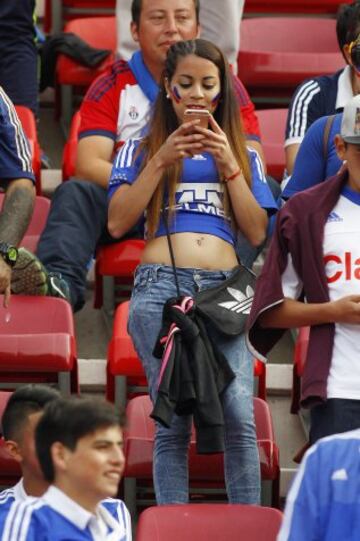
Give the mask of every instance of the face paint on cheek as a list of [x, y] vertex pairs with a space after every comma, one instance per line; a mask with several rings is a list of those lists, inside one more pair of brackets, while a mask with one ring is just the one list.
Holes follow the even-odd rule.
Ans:
[[182, 99], [180, 94], [176, 86], [175, 86], [171, 88], [171, 93], [176, 103], [180, 103]]
[[211, 101], [211, 105], [214, 107], [216, 107], [218, 104], [221, 96], [221, 92], [219, 92]]

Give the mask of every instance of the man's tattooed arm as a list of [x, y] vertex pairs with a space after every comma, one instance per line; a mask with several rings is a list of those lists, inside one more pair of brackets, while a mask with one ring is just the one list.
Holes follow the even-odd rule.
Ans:
[[17, 246], [22, 239], [30, 222], [33, 210], [35, 198], [35, 189], [33, 183], [27, 179], [18, 179], [10, 182], [6, 192], [3, 208], [0, 214], [0, 241], [8, 243]]

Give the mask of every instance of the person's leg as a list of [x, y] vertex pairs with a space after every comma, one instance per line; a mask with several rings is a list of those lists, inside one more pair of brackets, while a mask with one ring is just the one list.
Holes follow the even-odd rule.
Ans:
[[71, 302], [75, 310], [81, 308], [83, 304], [86, 285], [86, 277], [89, 263], [94, 254], [97, 243], [106, 227], [107, 219], [107, 192], [100, 187], [90, 182], [71, 180], [61, 184], [54, 193], [48, 220], [39, 242], [37, 250], [37, 256], [50, 273], [58, 273], [65, 279], [70, 289]]
[[37, 117], [38, 109], [38, 74], [37, 70], [38, 54], [34, 43], [28, 40], [23, 43], [20, 41], [16, 44], [11, 44], [3, 48], [1, 52], [0, 69], [0, 84], [14, 104], [29, 107]]
[[[143, 365], [147, 379], [151, 398], [154, 404], [157, 396], [157, 382], [160, 370], [161, 360], [154, 357], [152, 352], [162, 324], [162, 313], [164, 304], [167, 299], [176, 295], [176, 291], [171, 270], [166, 277], [166, 271], [160, 269], [159, 265], [141, 265], [136, 272], [129, 313], [128, 329], [134, 343], [135, 348]], [[157, 504], [188, 503], [188, 460], [187, 455], [191, 431], [191, 418], [187, 416], [178, 417], [174, 414], [170, 428], [166, 428], [157, 423], [154, 446], [153, 461], [153, 474]]]
[[310, 443], [314, 444], [319, 438], [360, 428], [360, 400], [344, 399], [329, 399], [325, 403], [313, 407], [310, 411], [311, 422], [310, 435]]
[[224, 457], [226, 489], [230, 503], [253, 504], [260, 504], [260, 469], [253, 409], [253, 359], [246, 346], [244, 334], [234, 338], [224, 337], [212, 329], [212, 335], [216, 337], [216, 342], [225, 356], [236, 376], [224, 392], [222, 398], [225, 426], [225, 453]]
[[244, 4], [244, 0], [224, 0], [220, 4], [218, 0], [206, 0], [201, 2], [200, 11], [201, 38], [211, 41], [221, 48], [236, 73], [237, 73], [237, 59], [240, 41], [240, 28]]

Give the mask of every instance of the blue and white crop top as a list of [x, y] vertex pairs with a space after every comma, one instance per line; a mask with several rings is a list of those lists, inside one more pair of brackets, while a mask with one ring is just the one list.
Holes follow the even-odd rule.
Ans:
[[[213, 235], [219, 237], [233, 245], [235, 244], [235, 232], [231, 229], [230, 219], [224, 215], [223, 200], [224, 184], [220, 182], [218, 171], [213, 156], [207, 152], [183, 160], [183, 167], [180, 181], [177, 186], [175, 195], [176, 211], [169, 225], [169, 233], [193, 232]], [[137, 179], [143, 157], [140, 153], [134, 158], [137, 149], [141, 140], [127, 140], [115, 158], [111, 174], [108, 191], [109, 200], [121, 185], [126, 184], [130, 185]], [[261, 207], [267, 210], [269, 214], [276, 212], [278, 208], [266, 180], [260, 160], [256, 151], [248, 148], [252, 177], [252, 192]], [[162, 219], [155, 235], [157, 237], [167, 235]]]

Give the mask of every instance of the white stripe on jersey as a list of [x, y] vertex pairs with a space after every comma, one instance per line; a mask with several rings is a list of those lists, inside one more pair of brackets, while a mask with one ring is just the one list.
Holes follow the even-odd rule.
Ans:
[[266, 176], [264, 170], [262, 161], [259, 154], [256, 149], [255, 149], [251, 147], [247, 146], [247, 150], [250, 155], [254, 154], [256, 158], [254, 161], [255, 161], [255, 165], [258, 172], [259, 180], [264, 183], [267, 184]]
[[[290, 122], [288, 139], [299, 136], [303, 137], [307, 128], [306, 118], [308, 110], [308, 105], [314, 96], [321, 91], [320, 87], [317, 81], [311, 80], [302, 87], [296, 97], [293, 104]], [[299, 122], [302, 121], [302, 124]]]
[[137, 146], [138, 140], [130, 139], [122, 146], [117, 156], [115, 163], [115, 167], [118, 168], [130, 167], [133, 163], [133, 159], [134, 151]]
[[1, 541], [25, 541], [27, 534], [33, 510], [37, 509], [43, 506], [43, 502], [36, 500], [31, 500], [33, 501], [14, 502], [10, 509], [5, 521], [3, 535], [2, 533]]
[[32, 160], [30, 150], [27, 139], [24, 134], [23, 129], [15, 109], [11, 101], [0, 86], [0, 98], [2, 98], [7, 109], [10, 123], [14, 129], [15, 135], [15, 142], [17, 150], [17, 154], [24, 172], [28, 172], [32, 173]]
[[3, 490], [0, 494], [0, 505], [5, 503], [8, 499], [12, 498], [15, 499], [15, 493], [13, 488], [8, 488], [10, 489]]

